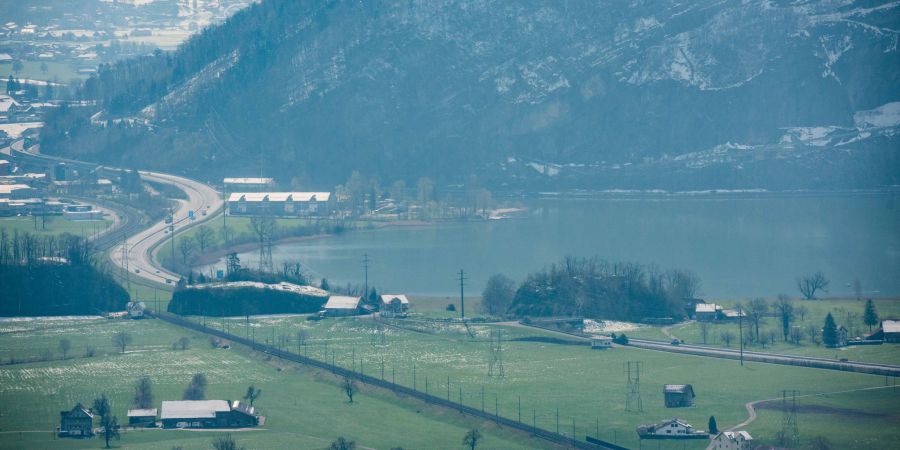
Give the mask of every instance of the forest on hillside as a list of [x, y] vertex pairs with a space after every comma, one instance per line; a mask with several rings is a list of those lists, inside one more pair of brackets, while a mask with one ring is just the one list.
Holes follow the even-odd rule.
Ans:
[[0, 230], [0, 284], [3, 294], [0, 298], [0, 316], [48, 316], [71, 315], [95, 315], [107, 312], [124, 310], [129, 298], [128, 293], [114, 280], [107, 266], [99, 263], [95, 258], [94, 249], [88, 241], [80, 237], [66, 234], [61, 236], [38, 236], [27, 233], [9, 233], [5, 230]]

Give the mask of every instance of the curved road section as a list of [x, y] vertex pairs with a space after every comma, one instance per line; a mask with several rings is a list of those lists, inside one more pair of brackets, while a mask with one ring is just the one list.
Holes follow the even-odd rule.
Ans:
[[[161, 284], [174, 284], [181, 277], [163, 268], [155, 261], [152, 252], [156, 246], [172, 236], [167, 232], [174, 224], [174, 233], [177, 234], [213, 217], [222, 207], [224, 203], [218, 192], [207, 185], [187, 178], [156, 172], [140, 171], [141, 176], [146, 180], [163, 184], [173, 185], [187, 194], [188, 200], [177, 200], [178, 205], [173, 213], [173, 224], [167, 224], [163, 221], [157, 222], [136, 234], [128, 237], [127, 246], [124, 251], [121, 245], [113, 248], [109, 256], [117, 267], [127, 266], [130, 276]], [[189, 211], [194, 211], [195, 221], [188, 217]]]
[[[163, 221], [156, 222], [141, 230], [127, 236], [127, 245], [120, 244], [112, 246], [109, 257], [118, 268], [127, 268], [132, 281], [140, 281], [166, 285], [173, 285], [181, 277], [161, 267], [155, 260], [152, 253], [155, 247], [171, 236], [167, 231], [173, 226], [175, 235], [198, 224], [211, 219], [222, 209], [224, 203], [218, 191], [203, 183], [179, 176], [156, 172], [140, 171], [141, 177], [146, 180], [163, 184], [171, 185], [185, 192], [188, 200], [177, 200], [177, 204], [173, 212], [173, 224], [167, 224]], [[65, 162], [72, 165], [96, 167], [97, 164], [39, 154], [37, 146], [25, 151], [21, 141], [16, 141], [9, 148], [16, 156], [39, 159], [52, 162]], [[123, 169], [103, 166], [103, 170], [118, 171]], [[194, 212], [194, 219], [188, 218], [190, 210]], [[118, 231], [130, 232], [130, 228], [124, 227]]]

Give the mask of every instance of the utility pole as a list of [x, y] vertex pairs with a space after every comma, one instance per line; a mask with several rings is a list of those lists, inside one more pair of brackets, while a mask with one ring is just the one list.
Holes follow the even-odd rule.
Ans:
[[792, 446], [799, 443], [799, 427], [797, 419], [797, 402], [798, 390], [782, 390], [782, 412], [783, 410], [781, 437], [782, 445]]
[[739, 306], [738, 310], [739, 316], [739, 337], [738, 335], [739, 340], [740, 354], [740, 366], [743, 366], [743, 338], [742, 323], [743, 315], [742, 307]]
[[227, 212], [227, 208], [228, 202], [226, 196], [226, 200], [223, 204], [223, 209], [222, 213], [223, 219], [223, 236], [224, 244], [225, 248], [228, 248], [228, 244], [227, 225], [226, 220]]
[[363, 302], [367, 301], [369, 295], [368, 282], [368, 270], [370, 261], [367, 253], [364, 253], [363, 265], [364, 265], [365, 286], [365, 290], [363, 296]]
[[640, 371], [642, 363], [638, 361], [628, 361], [627, 366], [626, 411], [631, 412], [635, 411], [642, 412], [642, 403], [640, 393]]
[[460, 269], [459, 273], [459, 277], [458, 279], [460, 287], [461, 319], [465, 319], [464, 295], [464, 284], [466, 279], [463, 269]]

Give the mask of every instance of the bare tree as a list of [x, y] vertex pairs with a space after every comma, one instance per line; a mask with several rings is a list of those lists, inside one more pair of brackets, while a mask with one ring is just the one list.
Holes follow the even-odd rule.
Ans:
[[203, 373], [199, 373], [194, 375], [189, 385], [183, 395], [183, 400], [203, 400], [205, 397], [205, 388], [207, 384], [207, 379]]
[[768, 314], [768, 305], [764, 299], [760, 298], [755, 298], [749, 302], [745, 311], [746, 317], [750, 322], [754, 330], [754, 337], [756, 341], [760, 341], [760, 324], [764, 322], [766, 314]]
[[133, 402], [134, 408], [143, 409], [150, 408], [153, 403], [152, 385], [149, 376], [143, 376], [136, 382]]
[[184, 337], [179, 338], [177, 342], [177, 343], [181, 350], [186, 350], [188, 347], [190, 343], [190, 339], [186, 337], [182, 336]]
[[799, 326], [793, 326], [790, 331], [790, 336], [791, 342], [797, 345], [801, 345], [803, 337], [803, 334]]
[[127, 346], [131, 343], [133, 339], [130, 333], [124, 331], [120, 331], [113, 335], [112, 340], [115, 346], [119, 348], [121, 353], [124, 353]]
[[471, 450], [475, 450], [478, 444], [482, 437], [481, 433], [476, 429], [472, 429], [465, 435], [463, 441], [463, 445], [467, 446]]
[[720, 334], [720, 338], [726, 346], [726, 347], [730, 347], [735, 337], [734, 333], [730, 331], [725, 331]]
[[801, 321], [805, 321], [805, 316], [809, 313], [808, 308], [804, 305], [798, 305], [794, 307], [795, 314], [799, 317]]
[[61, 338], [58, 345], [59, 349], [63, 355], [63, 359], [67, 359], [67, 353], [70, 351], [71, 347], [71, 341], [67, 338]]
[[309, 337], [309, 333], [305, 330], [299, 330], [297, 333], [297, 338], [298, 354], [302, 353], [301, 352], [301, 347], [305, 347], [307, 345]]
[[789, 337], [790, 329], [791, 325], [795, 318], [794, 306], [788, 297], [782, 294], [778, 296], [778, 298], [774, 305], [775, 310], [781, 322], [783, 339], [786, 343]]
[[703, 321], [705, 322], [699, 322], [699, 326], [703, 344], [707, 344], [708, 338], [710, 332], [711, 324], [708, 322]]
[[249, 385], [246, 393], [243, 399], [249, 400], [251, 406], [253, 406], [254, 401], [260, 397], [261, 393], [261, 389], [256, 389], [253, 385]]
[[227, 435], [216, 437], [212, 443], [214, 450], [244, 450], [246, 447], [238, 447], [238, 445], [234, 438], [229, 434], [225, 434]]
[[811, 342], [818, 346], [821, 344], [821, 339], [820, 341], [821, 333], [820, 328], [813, 324], [809, 324], [806, 329], [806, 333], [809, 338]]
[[332, 442], [329, 448], [331, 450], [355, 450], [356, 446], [355, 442], [347, 439], [342, 436], [336, 439], [336, 440]]
[[195, 234], [195, 238], [198, 245], [200, 253], [203, 254], [208, 246], [212, 245], [215, 239], [215, 233], [211, 227], [204, 225], [200, 225], [197, 230]]
[[355, 381], [349, 377], [345, 377], [342, 382], [341, 386], [343, 390], [349, 399], [349, 403], [353, 403], [353, 398], [354, 394], [358, 391], [358, 388]]
[[507, 313], [515, 295], [515, 282], [508, 277], [502, 274], [496, 274], [491, 276], [488, 280], [482, 295], [482, 309], [488, 314], [492, 316], [501, 316]]
[[193, 254], [195, 250], [196, 246], [196, 240], [188, 236], [184, 236], [179, 239], [178, 246], [179, 251], [182, 256], [182, 260], [183, 264], [187, 265], [187, 261]]
[[103, 392], [101, 396], [94, 399], [92, 411], [96, 415], [101, 417], [101, 425], [103, 429], [102, 434], [105, 440], [106, 448], [110, 448], [109, 443], [110, 439], [114, 438], [119, 439], [119, 427], [116, 417], [111, 415], [111, 406], [107, 396]]
[[670, 288], [670, 292], [679, 300], [689, 300], [695, 298], [702, 284], [700, 278], [693, 271], [682, 269], [674, 269], [667, 272], [667, 277]]
[[797, 285], [799, 290], [806, 299], [814, 299], [816, 292], [820, 291], [827, 292], [827, 288], [829, 284], [829, 280], [825, 276], [823, 272], [818, 271], [813, 274], [804, 276], [797, 279]]
[[853, 282], [853, 288], [855, 296], [858, 302], [859, 301], [860, 301], [862, 297], [862, 290], [863, 290], [861, 282], [857, 277]]

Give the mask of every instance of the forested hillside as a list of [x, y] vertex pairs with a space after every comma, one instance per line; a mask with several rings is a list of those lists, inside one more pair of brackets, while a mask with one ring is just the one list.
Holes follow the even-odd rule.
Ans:
[[112, 277], [108, 272], [95, 266], [92, 248], [88, 242], [78, 236], [64, 235], [59, 238], [52, 236], [39, 237], [30, 234], [8, 233], [4, 230], [0, 231], [0, 316], [45, 316], [68, 315], [94, 315], [110, 311], [124, 310], [130, 296]]
[[900, 4], [883, 2], [722, 2], [713, 4], [675, 1], [595, 2], [457, 0], [365, 2], [264, 0], [195, 36], [174, 53], [158, 53], [104, 67], [80, 88], [80, 97], [97, 102], [95, 107], [62, 108], [50, 118], [41, 135], [43, 151], [127, 166], [181, 171], [205, 179], [223, 175], [273, 175], [285, 184], [331, 186], [357, 170], [386, 182], [428, 176], [443, 182], [535, 189], [558, 188], [723, 189], [876, 188], [900, 183], [897, 133], [900, 128], [900, 63], [897, 44]]

